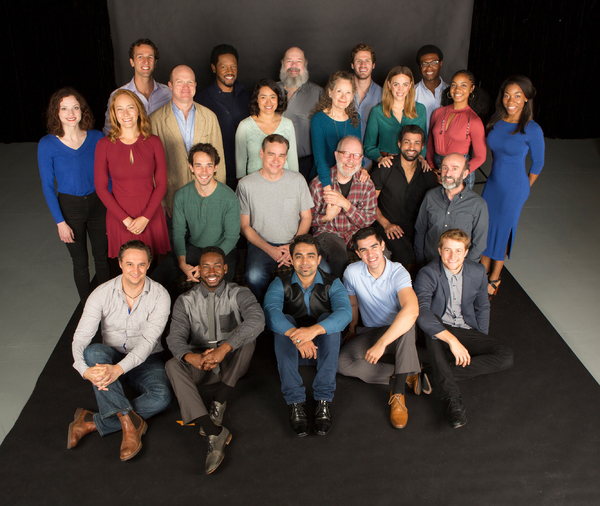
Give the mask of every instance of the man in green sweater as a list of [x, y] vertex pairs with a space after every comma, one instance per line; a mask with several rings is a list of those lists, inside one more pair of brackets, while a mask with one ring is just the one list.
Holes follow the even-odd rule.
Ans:
[[186, 281], [200, 282], [198, 262], [201, 250], [209, 245], [221, 248], [225, 252], [228, 269], [226, 279], [231, 281], [235, 272], [236, 245], [240, 234], [240, 210], [239, 201], [235, 193], [226, 185], [217, 181], [215, 176], [220, 159], [218, 152], [211, 144], [199, 143], [191, 148], [188, 156], [189, 168], [195, 178], [175, 193], [173, 205], [173, 252], [155, 270], [151, 277], [166, 287], [173, 297], [175, 293], [173, 284], [182, 271], [186, 276]]

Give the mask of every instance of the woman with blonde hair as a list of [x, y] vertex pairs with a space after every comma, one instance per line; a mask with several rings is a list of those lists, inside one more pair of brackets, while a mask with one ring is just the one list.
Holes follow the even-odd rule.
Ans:
[[[152, 134], [150, 121], [139, 98], [130, 91], [121, 88], [113, 96], [110, 107], [111, 129], [107, 137], [101, 139], [98, 143], [95, 155], [95, 181], [98, 194], [107, 209], [106, 226], [108, 238], [108, 254], [111, 259], [117, 257], [121, 245], [131, 239], [139, 239], [151, 247], [154, 255], [167, 253], [170, 249], [167, 227], [161, 202], [166, 192], [167, 178], [166, 161], [163, 147], [159, 138]], [[109, 190], [109, 180], [112, 184], [112, 190]]]
[[360, 117], [354, 106], [354, 96], [356, 92], [356, 85], [352, 74], [346, 71], [338, 71], [331, 76], [319, 101], [312, 112], [311, 121], [311, 137], [313, 152], [316, 168], [316, 172], [325, 190], [329, 190], [331, 186], [330, 168], [336, 164], [335, 153], [339, 141], [346, 136], [354, 136], [361, 140]]
[[[416, 124], [427, 134], [427, 114], [425, 106], [415, 101], [414, 77], [409, 68], [405, 66], [396, 66], [389, 73], [383, 87], [382, 102], [371, 110], [364, 139], [364, 147], [365, 155], [375, 163], [387, 167], [391, 166], [393, 157], [399, 153], [399, 134], [403, 126]], [[426, 138], [419, 159], [425, 169], [430, 168], [424, 158], [426, 151]]]

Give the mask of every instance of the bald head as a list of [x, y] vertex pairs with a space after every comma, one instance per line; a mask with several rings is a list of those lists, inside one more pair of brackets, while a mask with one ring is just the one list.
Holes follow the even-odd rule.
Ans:
[[168, 85], [172, 92], [173, 103], [180, 109], [187, 109], [191, 106], [196, 90], [196, 84], [195, 75], [192, 69], [186, 65], [178, 65], [172, 69]]

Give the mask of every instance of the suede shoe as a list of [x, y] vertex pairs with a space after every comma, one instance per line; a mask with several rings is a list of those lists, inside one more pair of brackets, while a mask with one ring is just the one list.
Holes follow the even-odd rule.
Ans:
[[390, 412], [390, 420], [394, 428], [401, 429], [406, 426], [408, 418], [408, 414], [407, 409], [405, 405], [405, 399], [404, 395], [400, 394], [394, 394], [391, 391], [390, 398], [388, 403], [391, 407]]
[[304, 402], [300, 402], [298, 403], [290, 404], [290, 425], [294, 433], [299, 437], [304, 437], [308, 435], [309, 431], [309, 426], [307, 417], [305, 409], [307, 404]]
[[120, 457], [121, 461], [126, 461], [138, 454], [142, 447], [141, 436], [146, 433], [148, 426], [144, 420], [132, 410], [125, 414], [117, 413], [122, 426], [122, 442], [120, 450]]
[[463, 426], [467, 423], [466, 411], [462, 397], [458, 396], [459, 397], [452, 397], [446, 401], [448, 402], [446, 413], [446, 418], [450, 427], [453, 428], [458, 428]]
[[[74, 417], [74, 421], [69, 424], [68, 435], [67, 450], [76, 447], [81, 438], [88, 434], [97, 430], [93, 420], [93, 413], [82, 408], [78, 408], [75, 413]], [[87, 415], [88, 421], [85, 420]]]
[[316, 434], [324, 436], [328, 433], [331, 428], [332, 424], [332, 419], [330, 409], [331, 402], [324, 400], [317, 401], [317, 406], [315, 410], [314, 425], [314, 430]]
[[210, 474], [216, 470], [224, 459], [224, 447], [229, 444], [232, 439], [232, 436], [228, 430], [223, 426], [220, 434], [215, 436], [208, 436], [207, 441], [208, 449], [205, 467], [206, 474]]
[[418, 373], [407, 377], [406, 381], [406, 385], [410, 386], [408, 387], [412, 389], [413, 389], [416, 395], [420, 395], [422, 390], [422, 387], [420, 379], [420, 374]]

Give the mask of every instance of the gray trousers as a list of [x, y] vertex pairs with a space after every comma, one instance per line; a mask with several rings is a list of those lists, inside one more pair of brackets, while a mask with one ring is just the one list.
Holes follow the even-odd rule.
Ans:
[[345, 376], [356, 377], [369, 384], [389, 384], [391, 376], [395, 374], [415, 374], [421, 370], [415, 343], [416, 337], [414, 324], [410, 330], [387, 346], [383, 356], [388, 355], [394, 355], [394, 364], [386, 363], [380, 359], [376, 364], [371, 364], [365, 360], [366, 353], [387, 330], [390, 326], [377, 328], [357, 327], [357, 336], [341, 348], [338, 361], [338, 372]]
[[256, 344], [253, 340], [252, 342], [228, 353], [220, 365], [220, 370], [217, 375], [211, 371], [200, 371], [187, 362], [173, 358], [167, 362], [165, 366], [167, 374], [179, 403], [183, 423], [187, 424], [200, 417], [209, 414], [200, 395], [198, 388], [202, 384], [207, 385], [221, 382], [230, 387], [234, 387], [239, 379], [247, 372]]

